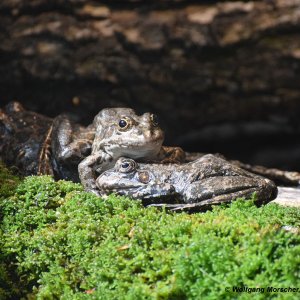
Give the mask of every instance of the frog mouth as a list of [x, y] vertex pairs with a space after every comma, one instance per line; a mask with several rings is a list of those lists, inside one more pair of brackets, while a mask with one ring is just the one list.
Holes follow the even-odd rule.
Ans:
[[130, 198], [143, 200], [144, 203], [153, 203], [153, 201], [161, 203], [167, 199], [171, 200], [167, 202], [169, 202], [173, 199], [178, 195], [176, 192], [174, 187], [170, 185], [168, 188], [157, 187], [154, 185], [136, 184], [134, 184], [130, 186], [125, 186], [120, 189], [119, 187], [115, 189], [111, 189], [110, 192], [114, 192], [120, 195], [129, 196]]
[[159, 151], [162, 145], [164, 139], [162, 135], [158, 133], [156, 134], [150, 133], [152, 134], [145, 134], [135, 138], [135, 140], [131, 139], [127, 142], [123, 142], [119, 147], [121, 147], [124, 151], [128, 151], [129, 156], [130, 155], [132, 151], [139, 152], [147, 151], [147, 150], [152, 152], [155, 150]]

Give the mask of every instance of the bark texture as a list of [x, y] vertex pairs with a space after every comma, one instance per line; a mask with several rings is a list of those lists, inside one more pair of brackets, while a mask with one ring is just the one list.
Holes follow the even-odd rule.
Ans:
[[[141, 111], [152, 111], [158, 113], [166, 130], [169, 141], [183, 145], [193, 144], [193, 151], [209, 150], [222, 152], [222, 148], [201, 148], [200, 142], [208, 136], [203, 127], [224, 122], [262, 122], [268, 137], [274, 138], [298, 136], [300, 121], [300, 88], [300, 0], [238, 1], [219, 2], [181, 1], [174, 2], [158, 1], [120, 1], [48, 0], [1, 0], [0, 7], [0, 97], [2, 103], [18, 99], [30, 109], [53, 116], [65, 111], [72, 112], [81, 121], [89, 121], [101, 108], [109, 106], [129, 106]], [[229, 131], [223, 127], [219, 133], [221, 142], [224, 135], [241, 134], [247, 138], [247, 129]], [[252, 135], [263, 143], [266, 139], [259, 129]], [[214, 129], [207, 141], [209, 146], [216, 137]], [[292, 149], [300, 149], [300, 144], [296, 140]], [[300, 152], [292, 158], [300, 159]], [[255, 163], [263, 163], [258, 159]]]

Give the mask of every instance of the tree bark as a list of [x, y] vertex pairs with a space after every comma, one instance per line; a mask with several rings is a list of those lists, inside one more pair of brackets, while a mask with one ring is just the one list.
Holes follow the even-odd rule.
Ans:
[[[88, 122], [101, 108], [109, 106], [130, 106], [141, 112], [150, 111], [159, 113], [170, 141], [183, 144], [192, 141], [200, 142], [203, 135], [198, 136], [199, 130], [208, 125], [223, 122], [246, 122], [259, 121], [275, 127], [279, 136], [289, 133], [299, 133], [300, 93], [300, 0], [240, 1], [219, 1], [200, 4], [196, 1], [167, 2], [163, 1], [104, 1], [100, 2], [85, 0], [37, 0], [33, 1], [17, 0], [1, 0], [0, 8], [0, 97], [4, 103], [13, 100], [19, 100], [30, 109], [53, 116], [66, 111], [73, 113], [79, 121]], [[195, 151], [205, 151], [198, 143]]]

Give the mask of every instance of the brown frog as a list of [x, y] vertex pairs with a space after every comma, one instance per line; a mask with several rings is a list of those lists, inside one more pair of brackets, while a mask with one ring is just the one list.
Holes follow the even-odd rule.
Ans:
[[[90, 153], [91, 145], [95, 131], [90, 127], [85, 128], [77, 124], [72, 123], [66, 116], [62, 116], [52, 119], [37, 113], [31, 111], [25, 110], [21, 104], [17, 102], [11, 102], [6, 106], [4, 110], [0, 110], [0, 157], [6, 164], [16, 166], [22, 175], [31, 175], [42, 174], [53, 175], [58, 179], [67, 179], [75, 181], [79, 181], [77, 169], [77, 165], [84, 157]], [[70, 149], [75, 148], [75, 140], [77, 141], [76, 150], [72, 152]]]
[[201, 210], [216, 204], [226, 203], [240, 197], [245, 197], [248, 199], [254, 192], [256, 195], [256, 203], [260, 204], [267, 203], [275, 198], [277, 194], [277, 186], [270, 180], [246, 171], [225, 160], [219, 156], [208, 154], [191, 162], [182, 164], [170, 164], [166, 165], [137, 163], [133, 160], [128, 158], [120, 158], [116, 163], [114, 167], [104, 172], [97, 178], [96, 183], [101, 193], [106, 194], [114, 193], [127, 196], [134, 199], [142, 199], [146, 205], [165, 206], [175, 210]]
[[164, 138], [164, 133], [158, 125], [157, 119], [155, 115], [148, 113], [138, 116], [132, 109], [126, 108], [112, 108], [102, 110], [95, 118], [93, 123], [95, 130], [95, 137], [92, 144], [91, 154], [84, 159], [78, 166], [79, 177], [86, 190], [91, 191], [98, 194], [95, 180], [98, 175], [114, 166], [118, 158], [122, 156], [130, 157], [139, 161], [158, 162], [183, 162], [185, 159], [185, 154], [181, 148], [175, 147], [166, 147], [162, 146]]
[[163, 147], [164, 134], [159, 126], [155, 115], [148, 113], [139, 116], [130, 108], [107, 108], [99, 111], [91, 125], [84, 127], [71, 121], [67, 116], [61, 115], [53, 119], [44, 116], [24, 109], [20, 103], [12, 102], [7, 105], [4, 110], [0, 110], [0, 156], [7, 164], [17, 166], [23, 175], [40, 174], [48, 174], [53, 175], [58, 179], [66, 179], [77, 181], [81, 180], [87, 190], [97, 193], [95, 186], [95, 178], [103, 171], [110, 168], [121, 155], [143, 161], [182, 162], [186, 158], [182, 148], [172, 147]]

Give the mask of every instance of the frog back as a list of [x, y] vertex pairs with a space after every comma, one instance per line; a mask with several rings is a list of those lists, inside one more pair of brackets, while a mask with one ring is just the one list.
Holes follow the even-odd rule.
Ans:
[[16, 166], [22, 175], [45, 174], [51, 174], [52, 170], [48, 168], [50, 160], [50, 147], [48, 147], [49, 142], [48, 140], [52, 125], [52, 119], [30, 111], [25, 110], [19, 102], [11, 102], [4, 108], [6, 109], [0, 111], [0, 157], [6, 164]]

